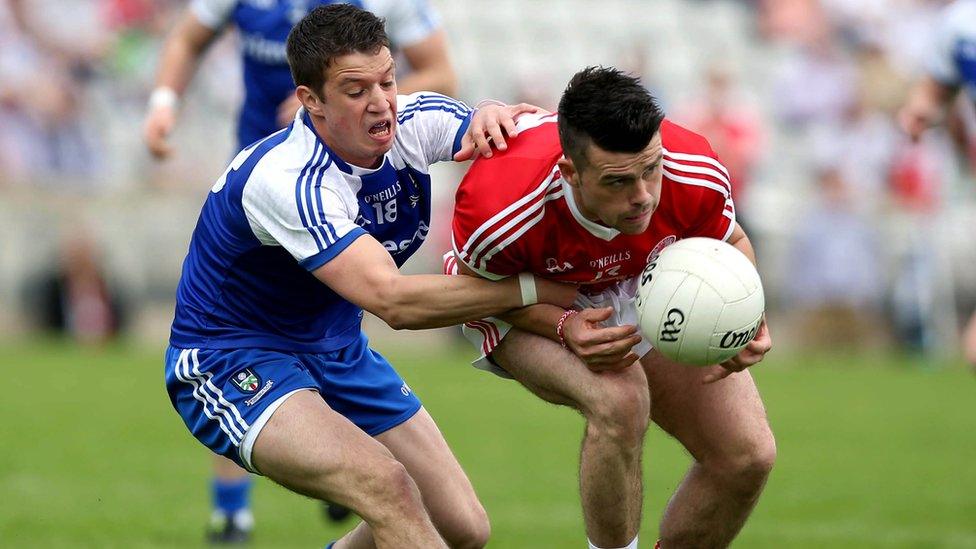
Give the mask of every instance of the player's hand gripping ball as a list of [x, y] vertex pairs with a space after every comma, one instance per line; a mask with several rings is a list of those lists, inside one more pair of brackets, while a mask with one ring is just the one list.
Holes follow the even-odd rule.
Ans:
[[662, 354], [680, 363], [699, 366], [718, 364], [736, 355], [756, 334], [764, 313], [764, 294], [759, 274], [750, 260], [732, 245], [716, 239], [696, 237], [681, 240], [667, 247], [647, 265], [641, 275], [637, 299], [638, 323], [642, 332]]

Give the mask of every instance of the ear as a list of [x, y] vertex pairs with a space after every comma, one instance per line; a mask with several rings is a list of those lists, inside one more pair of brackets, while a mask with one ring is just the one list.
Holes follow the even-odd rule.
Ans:
[[580, 183], [577, 170], [572, 160], [569, 157], [565, 156], [558, 160], [557, 165], [558, 165], [563, 178], [572, 185], [578, 187]]
[[323, 109], [323, 100], [319, 98], [319, 96], [307, 86], [301, 85], [296, 90], [296, 94], [299, 100], [307, 112], [312, 115], [320, 117], [324, 116]]

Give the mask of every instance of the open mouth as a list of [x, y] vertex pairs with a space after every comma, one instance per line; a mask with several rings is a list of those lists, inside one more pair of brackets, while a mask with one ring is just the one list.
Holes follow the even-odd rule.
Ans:
[[377, 138], [381, 138], [389, 136], [391, 132], [391, 122], [387, 120], [375, 124], [370, 127], [368, 131], [371, 136]]

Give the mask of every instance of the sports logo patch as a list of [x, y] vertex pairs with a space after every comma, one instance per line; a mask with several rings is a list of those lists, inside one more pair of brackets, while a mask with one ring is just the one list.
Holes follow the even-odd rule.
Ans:
[[235, 373], [233, 377], [233, 382], [237, 388], [246, 393], [254, 393], [261, 386], [261, 378], [255, 373], [248, 368]]
[[656, 259], [663, 249], [677, 241], [677, 237], [674, 235], [669, 235], [657, 243], [649, 254], [647, 258], [645, 263], [649, 263], [655, 259]]

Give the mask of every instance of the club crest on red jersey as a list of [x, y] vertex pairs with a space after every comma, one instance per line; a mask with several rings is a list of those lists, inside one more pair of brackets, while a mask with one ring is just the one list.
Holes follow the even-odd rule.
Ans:
[[647, 257], [646, 263], [649, 263], [655, 259], [656, 259], [663, 249], [677, 241], [676, 235], [669, 235], [657, 243], [651, 251]]

